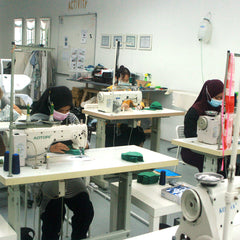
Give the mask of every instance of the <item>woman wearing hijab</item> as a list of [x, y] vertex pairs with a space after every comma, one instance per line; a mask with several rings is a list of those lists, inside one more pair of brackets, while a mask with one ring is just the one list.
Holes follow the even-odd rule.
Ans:
[[[64, 218], [66, 211], [64, 205], [66, 204], [69, 209], [73, 211], [72, 224], [72, 229], [71, 240], [77, 240], [86, 238], [88, 230], [93, 218], [94, 212], [86, 187], [81, 178], [71, 179], [65, 180], [65, 195], [62, 199], [58, 197], [58, 182], [54, 181], [42, 183], [41, 188], [42, 201], [40, 206], [42, 223], [42, 240], [58, 240], [60, 235], [61, 223]], [[74, 124], [80, 123], [78, 119], [70, 110], [72, 106], [72, 95], [70, 90], [64, 86], [57, 87], [51, 87], [46, 90], [38, 101], [33, 103], [32, 107], [31, 118], [33, 120], [48, 120], [50, 115], [51, 103], [54, 103], [54, 110], [53, 117], [55, 121], [61, 121], [61, 124], [76, 123]], [[65, 142], [59, 142], [52, 145], [48, 151], [56, 153], [64, 153], [64, 151], [69, 150]]]
[[[197, 122], [200, 116], [206, 115], [205, 111], [216, 111], [219, 113], [221, 110], [221, 106], [223, 94], [223, 88], [224, 86], [221, 80], [213, 79], [215, 80], [209, 80], [205, 82], [198, 97], [192, 106], [188, 111], [185, 116], [184, 123], [184, 134], [186, 138], [197, 137]], [[194, 152], [189, 149], [182, 148], [181, 153], [182, 158], [184, 162], [198, 168], [199, 172], [203, 172], [203, 166], [204, 156], [200, 154]]]
[[[134, 144], [134, 145], [143, 146], [146, 137], [142, 127], [138, 126], [139, 127], [133, 128], [128, 126], [128, 121], [122, 121], [121, 125], [117, 124], [113, 124], [109, 123], [106, 126], [106, 136], [105, 145], [106, 147], [115, 146], [129, 145]], [[129, 69], [122, 65], [116, 70], [115, 75], [115, 80], [114, 86], [116, 91], [128, 91], [132, 90], [130, 88], [132, 84], [129, 81], [130, 77], [130, 73]], [[121, 106], [121, 110], [127, 110], [132, 107], [135, 107], [133, 103], [132, 100], [127, 100], [123, 101]], [[142, 101], [139, 106], [136, 106], [136, 108], [140, 110], [144, 108], [144, 104]], [[109, 90], [113, 90], [113, 85], [112, 85], [107, 88]]]

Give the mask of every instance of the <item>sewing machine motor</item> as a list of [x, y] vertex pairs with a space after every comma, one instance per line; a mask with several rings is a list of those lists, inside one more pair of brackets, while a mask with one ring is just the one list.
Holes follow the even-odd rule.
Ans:
[[[223, 232], [224, 219], [225, 209], [225, 196], [227, 189], [227, 179], [220, 181], [217, 185], [199, 184], [197, 187], [184, 191], [181, 200], [182, 216], [179, 227], [177, 231], [175, 236], [177, 240], [222, 240]], [[234, 220], [239, 216], [240, 204], [239, 206], [240, 200], [239, 195], [240, 177], [235, 177], [234, 187], [235, 189], [235, 196], [234, 200], [231, 205], [230, 219], [234, 226]], [[231, 232], [234, 236], [234, 227]]]
[[200, 116], [197, 123], [197, 139], [200, 143], [201, 142], [209, 144], [217, 144], [220, 131], [220, 115], [214, 115], [210, 116], [208, 115], [203, 115], [205, 116]]

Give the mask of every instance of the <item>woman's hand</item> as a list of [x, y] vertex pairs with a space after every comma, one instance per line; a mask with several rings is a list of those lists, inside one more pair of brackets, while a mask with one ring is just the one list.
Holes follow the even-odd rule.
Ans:
[[144, 108], [141, 104], [137, 106], [136, 109], [138, 110], [142, 110]]
[[50, 152], [57, 153], [66, 153], [64, 152], [69, 150], [69, 149], [65, 144], [58, 142], [60, 143], [58, 143], [51, 145], [50, 150], [49, 148]]
[[127, 103], [123, 103], [121, 106], [121, 110], [123, 110], [124, 111], [129, 109], [129, 105]]
[[145, 105], [144, 102], [142, 102], [135, 108], [138, 110], [140, 110], [144, 109]]
[[13, 109], [21, 115], [22, 113], [21, 109], [17, 106], [14, 104], [13, 107]]

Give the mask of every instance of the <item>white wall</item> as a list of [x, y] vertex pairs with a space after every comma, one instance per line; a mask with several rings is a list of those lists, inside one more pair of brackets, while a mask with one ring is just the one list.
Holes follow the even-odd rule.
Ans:
[[240, 17], [239, 11], [240, 7], [240, 2], [235, 0], [163, 0], [153, 0], [149, 1], [141, 0], [88, 0], [87, 9], [68, 11], [67, 0], [0, 0], [0, 58], [10, 57], [10, 45], [13, 35], [13, 18], [20, 17], [46, 17], [50, 16], [52, 19], [52, 35], [51, 37], [52, 47], [57, 47], [58, 19], [58, 15], [67, 15], [93, 12], [97, 12], [97, 31], [96, 64], [100, 63], [107, 67], [113, 67], [114, 63], [114, 49], [108, 49], [100, 48], [100, 37], [102, 33], [111, 34], [119, 33], [138, 34], [153, 34], [152, 51], [145, 51], [121, 49], [120, 54], [119, 63], [128, 67], [131, 71], [147, 73], [152, 73], [152, 78], [155, 85], [165, 86], [172, 89], [185, 90], [199, 92], [202, 85], [201, 75], [201, 57], [200, 44], [197, 39], [197, 35], [200, 23], [203, 17], [210, 11], [212, 15], [212, 22], [213, 30], [211, 42], [203, 45], [203, 67], [205, 80], [215, 78], [223, 79], [225, 72], [226, 53], [228, 49], [234, 52], [239, 52], [240, 33], [239, 29]]

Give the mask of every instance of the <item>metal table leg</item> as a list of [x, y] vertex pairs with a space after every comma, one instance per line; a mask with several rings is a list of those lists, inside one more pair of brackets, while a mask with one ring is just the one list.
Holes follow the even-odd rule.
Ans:
[[218, 158], [220, 158], [212, 155], [205, 155], [204, 159], [203, 168], [203, 172], [214, 172], [216, 173], [218, 169]]
[[[105, 147], [105, 141], [106, 137], [105, 134], [106, 124], [106, 120], [98, 118], [97, 122], [96, 133], [96, 148], [101, 148]], [[104, 176], [93, 176], [95, 177], [91, 177], [92, 181], [94, 182], [101, 187], [105, 189], [106, 189], [110, 186], [109, 185], [108, 181], [104, 180]]]
[[8, 221], [9, 223], [13, 228], [17, 234], [18, 238], [16, 239], [20, 240], [21, 239], [20, 232], [20, 221], [21, 223], [20, 216], [20, 190], [19, 185], [14, 185], [16, 186], [9, 186], [8, 189]]
[[129, 172], [127, 173], [120, 174], [119, 179], [118, 198], [118, 204], [117, 223], [117, 230], [125, 229], [126, 230], [130, 228], [130, 219], [131, 199], [131, 193], [132, 177], [132, 173]]
[[160, 132], [161, 122], [161, 118], [152, 118], [152, 122], [151, 135], [151, 150], [158, 152], [160, 151]]
[[[131, 199], [131, 191], [132, 177], [132, 173], [123, 173], [119, 175], [119, 183], [118, 192], [119, 193], [114, 195], [118, 195], [118, 201], [113, 201], [117, 204], [114, 206], [112, 205], [111, 207], [117, 208], [117, 215], [118, 216], [114, 215], [117, 219], [117, 230], [115, 226], [113, 226], [115, 227], [109, 230], [112, 231], [108, 233], [103, 235], [91, 238], [88, 240], [120, 240], [125, 239], [129, 237], [130, 231], [130, 221]], [[116, 213], [114, 210], [114, 214]]]
[[105, 138], [106, 140], [105, 134], [106, 124], [106, 120], [99, 118], [97, 119], [96, 134], [96, 148], [100, 148], [105, 147]]

